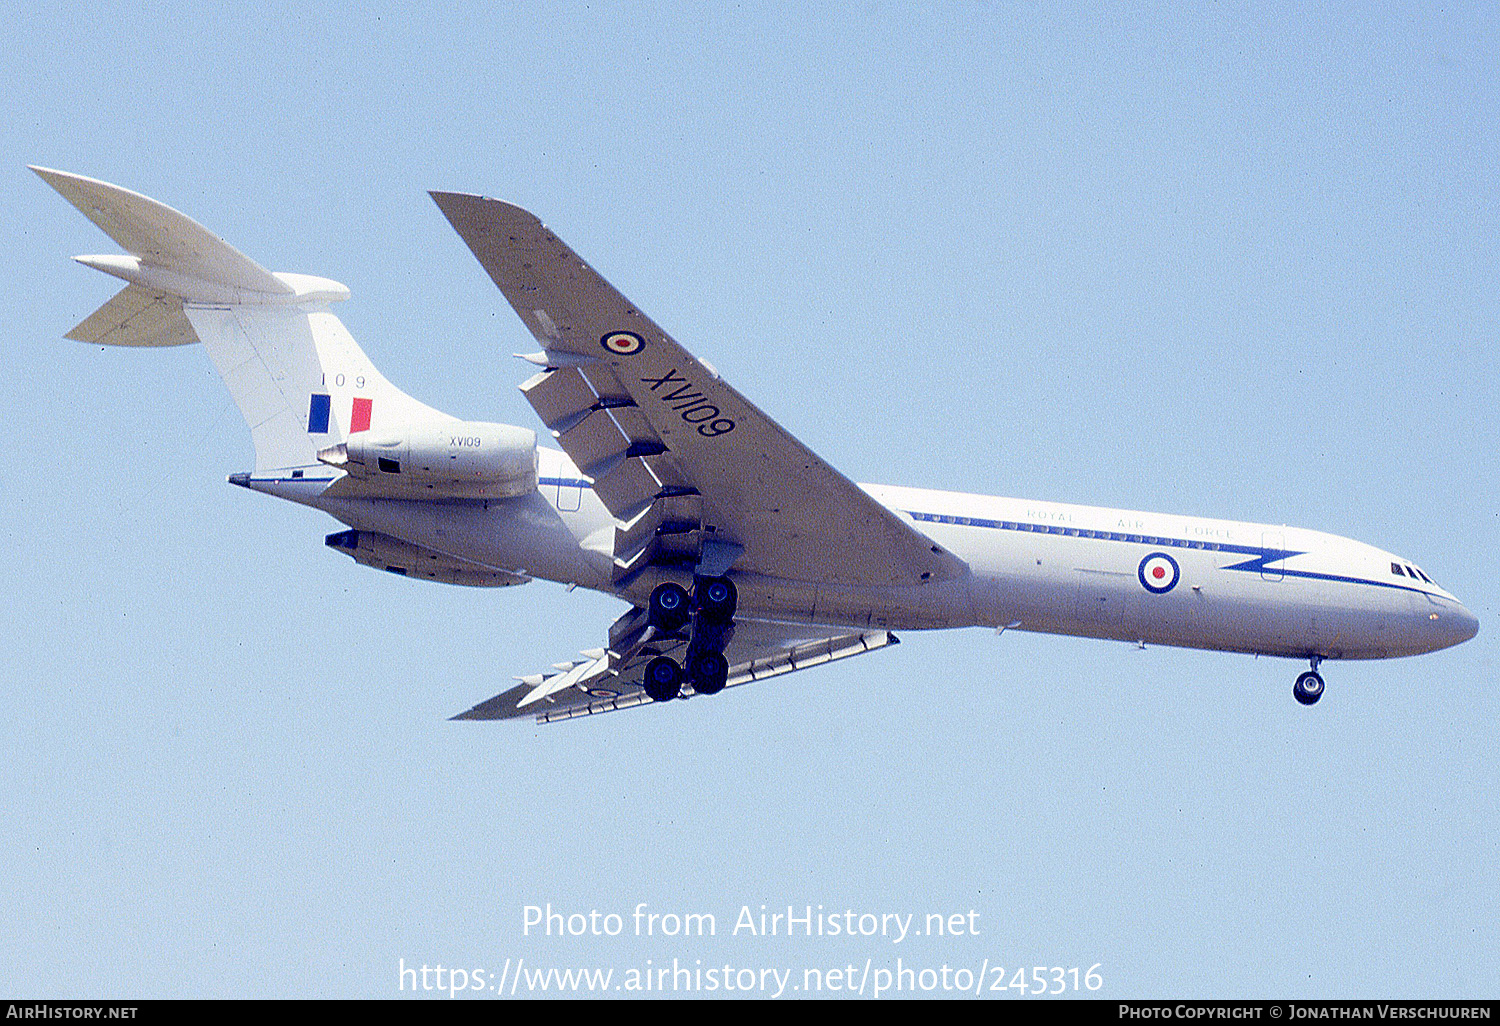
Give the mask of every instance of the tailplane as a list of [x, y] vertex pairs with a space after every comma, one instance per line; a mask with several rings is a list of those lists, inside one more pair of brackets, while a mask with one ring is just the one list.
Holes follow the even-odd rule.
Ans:
[[374, 367], [329, 307], [350, 295], [346, 287], [325, 278], [268, 271], [192, 219], [152, 199], [108, 183], [55, 170], [31, 168], [124, 249], [126, 254], [76, 257], [79, 262], [127, 281], [126, 287], [66, 335], [88, 343], [129, 346], [171, 346], [202, 341], [251, 430], [256, 455], [255, 474], [320, 466], [317, 453], [359, 432], [383, 430], [417, 422], [449, 422], [455, 419], [415, 400], [389, 383]]

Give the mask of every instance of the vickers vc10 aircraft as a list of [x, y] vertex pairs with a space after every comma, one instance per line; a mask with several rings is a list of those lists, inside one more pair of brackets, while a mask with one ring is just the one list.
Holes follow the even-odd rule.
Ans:
[[76, 260], [127, 281], [125, 288], [66, 336], [84, 342], [130, 346], [203, 344], [251, 429], [256, 466], [228, 478], [235, 485], [323, 510], [347, 527], [325, 541], [361, 564], [422, 580], [481, 587], [510, 586], [538, 578], [602, 591], [630, 603], [601, 643], [454, 717], [475, 720], [533, 717], [544, 722], [701, 695], [887, 647], [898, 630], [982, 626], [1295, 658], [1309, 663], [1292, 690], [1305, 706], [1320, 699], [1322, 660], [1404, 657], [1456, 645], [1477, 633], [1477, 619], [1412, 560], [1346, 538], [1287, 527], [853, 483], [808, 449], [659, 328], [530, 213], [514, 205], [474, 195], [434, 192], [431, 196], [541, 346], [521, 391], [563, 451], [541, 446], [526, 427], [458, 420], [409, 397], [382, 377], [330, 309], [350, 292], [324, 277], [269, 272], [185, 215], [134, 192], [76, 174], [32, 169], [126, 251]]

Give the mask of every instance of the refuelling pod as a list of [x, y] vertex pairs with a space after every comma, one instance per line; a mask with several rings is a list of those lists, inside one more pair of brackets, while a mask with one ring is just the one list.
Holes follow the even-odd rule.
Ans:
[[462, 560], [379, 533], [359, 530], [349, 530], [328, 535], [325, 539], [326, 546], [345, 552], [361, 564], [401, 575], [448, 584], [477, 587], [500, 587], [527, 583], [531, 578]]
[[352, 478], [419, 496], [446, 498], [502, 499], [526, 495], [537, 488], [537, 444], [534, 430], [497, 423], [452, 421], [413, 425], [388, 431], [364, 431], [349, 435], [346, 441], [318, 452], [320, 461], [347, 471]]

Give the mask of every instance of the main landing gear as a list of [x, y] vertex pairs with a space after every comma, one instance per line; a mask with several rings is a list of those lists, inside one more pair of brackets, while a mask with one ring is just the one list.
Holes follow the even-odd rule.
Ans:
[[669, 582], [658, 585], [651, 594], [648, 605], [648, 623], [664, 634], [674, 634], [692, 622], [692, 628], [685, 658], [681, 666], [669, 656], [657, 656], [647, 664], [642, 687], [655, 702], [668, 701], [679, 696], [684, 683], [691, 683], [696, 693], [710, 695], [722, 691], [726, 684], [729, 666], [723, 651], [732, 633], [737, 594], [734, 584], [726, 577], [695, 577], [692, 597], [682, 586]]
[[1297, 701], [1303, 705], [1310, 706], [1319, 701], [1324, 691], [1324, 681], [1317, 671], [1323, 657], [1317, 655], [1310, 657], [1311, 669], [1299, 675], [1294, 683], [1293, 694]]

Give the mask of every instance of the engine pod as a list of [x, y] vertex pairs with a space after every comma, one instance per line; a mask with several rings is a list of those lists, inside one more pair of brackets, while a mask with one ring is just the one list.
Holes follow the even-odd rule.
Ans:
[[433, 497], [510, 498], [526, 494], [537, 488], [537, 444], [534, 430], [490, 422], [451, 421], [417, 425], [377, 432], [360, 432], [350, 435], [346, 441], [317, 454], [323, 462], [343, 469], [355, 478], [394, 493], [414, 493]]
[[531, 579], [526, 576], [468, 561], [375, 532], [352, 529], [328, 535], [325, 539], [326, 546], [350, 555], [357, 563], [408, 577], [468, 587], [501, 587], [527, 583]]

